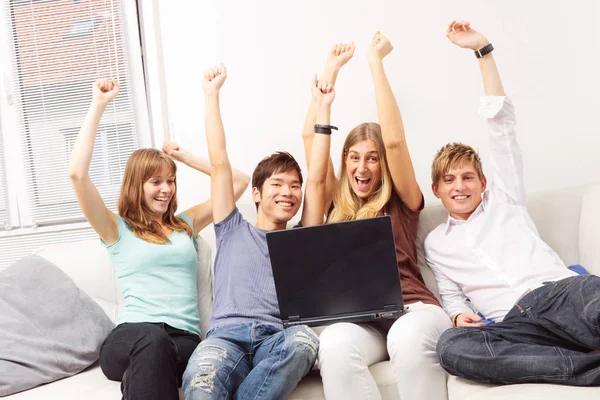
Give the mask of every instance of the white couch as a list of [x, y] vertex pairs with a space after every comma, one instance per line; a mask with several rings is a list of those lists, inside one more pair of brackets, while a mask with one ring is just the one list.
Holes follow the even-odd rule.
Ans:
[[[600, 185], [586, 185], [531, 194], [528, 201], [528, 207], [541, 235], [557, 252], [567, 265], [582, 264], [591, 272], [600, 275], [600, 192]], [[122, 300], [107, 254], [98, 241], [83, 241], [78, 243], [51, 245], [44, 248], [38, 253], [56, 264], [74, 279], [77, 285], [101, 305], [108, 315], [114, 320]], [[544, 384], [528, 384], [501, 386], [481, 385], [454, 377], [448, 377], [449, 400], [535, 399], [556, 400], [565, 398], [578, 399], [600, 398], [600, 388], [583, 388]], [[80, 374], [7, 397], [11, 400], [68, 400], [72, 399], [103, 400], [120, 398], [120, 383], [106, 380], [97, 363]], [[210, 267], [214, 253], [214, 233], [211, 226], [201, 234], [199, 253], [199, 302], [202, 329], [205, 333], [212, 306], [212, 272]], [[431, 206], [423, 210], [419, 231], [419, 261], [427, 284], [437, 295], [437, 288], [430, 269], [423, 265], [422, 242], [428, 232], [446, 219], [445, 210], [440, 206]], [[388, 360], [374, 365], [370, 368], [385, 400], [400, 399]], [[318, 372], [313, 372], [300, 383], [292, 395], [291, 399], [323, 399], [324, 395]], [[255, 208], [252, 204], [240, 206], [240, 210], [250, 220], [255, 219]]]

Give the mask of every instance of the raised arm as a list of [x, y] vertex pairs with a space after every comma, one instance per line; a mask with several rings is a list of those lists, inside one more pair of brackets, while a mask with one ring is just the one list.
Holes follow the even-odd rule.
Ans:
[[[195, 155], [173, 142], [168, 142], [163, 145], [163, 151], [173, 159], [205, 174], [211, 176], [212, 167], [208, 159]], [[199, 232], [212, 222], [213, 218], [211, 200], [206, 201], [190, 208], [185, 211], [188, 216], [194, 221], [194, 233]], [[232, 169], [234, 201], [237, 201], [245, 191], [250, 181], [250, 177], [244, 173], [236, 169]]]
[[72, 150], [69, 162], [69, 176], [84, 216], [103, 241], [108, 244], [115, 242], [118, 238], [118, 228], [115, 215], [106, 207], [96, 187], [90, 179], [89, 172], [98, 127], [103, 113], [107, 106], [118, 94], [119, 86], [115, 80], [105, 79], [94, 82], [92, 87], [93, 99], [83, 124]]
[[[498, 69], [495, 63], [493, 54], [490, 52], [477, 58], [483, 82], [485, 98], [481, 102], [480, 113], [487, 118], [490, 134], [490, 139], [493, 173], [493, 178], [489, 186], [490, 190], [498, 195], [500, 200], [515, 205], [525, 206], [526, 198], [522, 153], [517, 141], [515, 128], [516, 120], [512, 102], [506, 97]], [[459, 47], [477, 51], [481, 50], [490, 43], [486, 37], [471, 27], [468, 21], [452, 21], [447, 28], [447, 36], [450, 41]]]
[[[356, 47], [352, 41], [346, 44], [341, 43], [333, 45], [328, 54], [325, 66], [319, 81], [326, 84], [329, 83], [334, 88], [339, 70], [352, 58]], [[312, 98], [306, 115], [302, 134], [305, 152], [305, 156], [308, 168], [310, 171], [311, 155], [315, 135], [314, 126], [316, 124], [317, 112], [317, 106], [314, 98]], [[329, 209], [333, 196], [333, 192], [337, 181], [333, 164], [329, 157], [326, 183], [325, 188], [325, 210]]]
[[[318, 131], [313, 124], [313, 132], [315, 132], [310, 157], [302, 217], [302, 225], [306, 226], [319, 225], [323, 223], [326, 209], [326, 185], [329, 161], [331, 129], [320, 128]], [[311, 90], [316, 110], [316, 124], [329, 126], [330, 122], [331, 105], [335, 97], [332, 83], [318, 82], [315, 74], [312, 81]]]
[[226, 67], [222, 64], [209, 70], [204, 75], [203, 87], [205, 94], [205, 102], [206, 106], [205, 119], [205, 126], [209, 157], [212, 168], [211, 173], [211, 187], [212, 213], [214, 223], [219, 223], [224, 219], [234, 210], [235, 204], [235, 200], [233, 188], [233, 183], [232, 170], [227, 153], [225, 134], [220, 112], [219, 95], [220, 90], [226, 78]]
[[394, 49], [387, 37], [376, 31], [368, 52], [368, 59], [374, 85], [378, 116], [384, 143], [386, 150], [387, 160], [395, 191], [409, 208], [414, 211], [418, 210], [422, 204], [422, 194], [416, 178], [406, 141], [404, 128], [401, 113], [387, 78], [383, 65], [383, 58]]
[[[474, 51], [478, 51], [482, 49], [490, 43], [486, 37], [479, 32], [471, 28], [469, 21], [452, 21], [448, 26], [446, 35], [451, 42], [459, 47], [469, 49]], [[504, 90], [499, 73], [494, 60], [492, 53], [488, 54], [478, 58], [479, 65], [483, 81], [485, 96], [505, 96]]]

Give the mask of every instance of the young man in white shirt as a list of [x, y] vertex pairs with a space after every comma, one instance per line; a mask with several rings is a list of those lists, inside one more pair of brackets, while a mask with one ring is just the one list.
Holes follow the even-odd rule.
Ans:
[[[514, 107], [506, 96], [491, 52], [493, 48], [484, 36], [471, 28], [469, 22], [454, 21], [448, 26], [447, 37], [457, 46], [475, 51], [482, 75], [485, 95], [481, 101], [480, 113], [487, 118], [490, 130], [492, 180], [488, 183], [483, 173], [479, 156], [471, 147], [458, 143], [447, 144], [436, 155], [432, 168], [432, 190], [449, 212], [448, 220], [429, 234], [425, 242], [426, 259], [435, 275], [445, 308], [457, 328], [447, 330], [438, 341], [437, 353], [443, 368], [451, 374], [485, 383], [504, 384], [527, 382], [544, 382], [584, 386], [600, 385], [600, 355], [592, 351], [600, 348], [600, 278], [592, 275], [577, 275], [569, 270], [558, 256], [540, 237], [526, 210], [522, 155], [516, 141]], [[488, 326], [476, 311], [495, 324]]]

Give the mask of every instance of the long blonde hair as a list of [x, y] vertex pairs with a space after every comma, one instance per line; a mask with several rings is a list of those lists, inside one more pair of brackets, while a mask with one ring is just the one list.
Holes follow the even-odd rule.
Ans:
[[[384, 143], [382, 138], [380, 125], [376, 123], [364, 123], [355, 127], [348, 135], [344, 143], [341, 161], [341, 169], [340, 178], [334, 194], [333, 203], [334, 207], [327, 219], [328, 222], [338, 222], [369, 218], [377, 216], [389, 200], [392, 192], [392, 179], [389, 171]], [[350, 148], [356, 144], [366, 140], [370, 140], [374, 142], [378, 151], [381, 168], [381, 179], [375, 191], [366, 199], [362, 199], [355, 194], [353, 190], [347, 174], [346, 161]]]
[[[118, 206], [118, 212], [136, 236], [150, 243], [163, 244], [169, 242], [168, 238], [163, 232], [159, 223], [150, 218], [151, 210], [145, 202], [143, 184], [166, 165], [175, 176], [177, 166], [164, 152], [149, 148], [137, 150], [132, 153], [128, 160], [125, 168]], [[175, 182], [175, 190], [162, 221], [163, 225], [175, 231], [185, 231], [191, 238], [193, 229], [182, 219], [174, 216], [177, 209], [176, 190]]]

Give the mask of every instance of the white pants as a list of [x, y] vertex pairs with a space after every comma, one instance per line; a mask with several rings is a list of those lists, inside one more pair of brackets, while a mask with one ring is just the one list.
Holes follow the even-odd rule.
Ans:
[[447, 375], [439, 364], [435, 353], [437, 341], [442, 332], [451, 327], [451, 321], [442, 308], [418, 302], [408, 306], [406, 314], [394, 322], [387, 336], [387, 350], [385, 332], [372, 323], [361, 324], [341, 323], [328, 326], [320, 333], [319, 363], [326, 398], [330, 400], [351, 399], [381, 399], [381, 395], [374, 379], [369, 370], [369, 366], [387, 359], [389, 355], [396, 379], [401, 400], [447, 400]]

